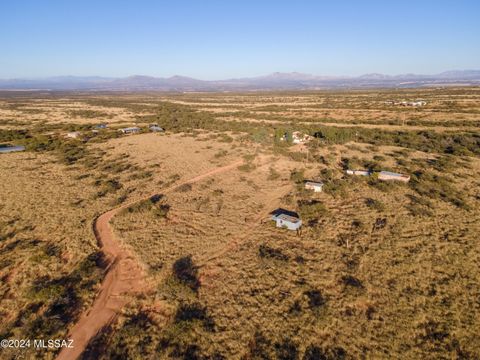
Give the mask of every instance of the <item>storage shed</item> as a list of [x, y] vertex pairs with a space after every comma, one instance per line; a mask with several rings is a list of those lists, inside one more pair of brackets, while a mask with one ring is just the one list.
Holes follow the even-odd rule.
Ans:
[[305, 189], [312, 190], [315, 192], [322, 192], [324, 184], [320, 181], [306, 181], [305, 184]]
[[281, 214], [275, 218], [276, 224], [276, 226], [282, 228], [286, 228], [290, 230], [297, 230], [301, 227], [302, 223], [301, 219], [285, 214]]
[[276, 226], [281, 228], [285, 228], [291, 230], [299, 230], [302, 224], [302, 220], [299, 218], [297, 213], [280, 208], [276, 210], [271, 213], [271, 219], [276, 222]]

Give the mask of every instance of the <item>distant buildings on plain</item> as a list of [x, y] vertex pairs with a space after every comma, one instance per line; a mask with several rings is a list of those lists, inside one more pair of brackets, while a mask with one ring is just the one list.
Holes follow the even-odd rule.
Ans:
[[417, 107], [424, 106], [428, 103], [427, 102], [423, 100], [409, 101], [401, 101], [389, 100], [384, 102], [385, 105], [396, 106]]

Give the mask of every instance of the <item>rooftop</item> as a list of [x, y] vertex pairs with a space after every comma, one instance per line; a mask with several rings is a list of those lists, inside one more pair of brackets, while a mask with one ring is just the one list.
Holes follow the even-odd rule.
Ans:
[[307, 181], [306, 180], [305, 185], [318, 186], [323, 186], [324, 184], [323, 182], [319, 181]]
[[275, 217], [278, 219], [279, 219], [293, 223], [296, 223], [300, 221], [300, 219], [296, 217], [291, 216], [286, 214], [281, 214]]
[[401, 174], [388, 171], [381, 171], [380, 174], [385, 175], [393, 176], [398, 177], [407, 177], [407, 175], [405, 175]]

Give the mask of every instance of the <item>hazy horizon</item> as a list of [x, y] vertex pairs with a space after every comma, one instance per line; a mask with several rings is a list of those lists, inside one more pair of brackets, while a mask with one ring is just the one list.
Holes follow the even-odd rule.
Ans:
[[460, 72], [467, 71], [465, 72], [472, 71], [478, 72], [480, 69], [470, 68], [472, 69], [447, 69], [434, 73], [409, 73], [405, 72], [399, 73], [385, 73], [373, 72], [354, 75], [334, 74], [327, 75], [318, 73], [303, 73], [295, 71], [287, 71], [283, 72], [277, 71], [270, 71], [269, 73], [259, 74], [254, 76], [234, 77], [228, 77], [220, 79], [200, 78], [188, 75], [189, 74], [167, 74], [163, 76], [157, 76], [141, 73], [134, 73], [123, 76], [106, 76], [99, 74], [82, 75], [66, 74], [59, 74], [48, 76], [27, 77], [5, 78], [1, 80], [45, 80], [57, 78], [94, 78], [115, 79], [137, 77], [142, 77], [163, 78], [167, 79], [177, 77], [191, 78], [196, 80], [207, 81], [223, 81], [231, 79], [252, 78], [256, 77], [269, 76], [277, 74], [289, 74], [310, 75], [316, 77], [320, 77], [343, 78], [341, 77], [352, 78], [368, 75], [374, 75], [376, 74], [395, 77], [396, 76], [409, 75], [432, 76], [444, 73], [456, 71]]
[[357, 76], [370, 73], [379, 73], [392, 75], [408, 73], [433, 74], [451, 70], [480, 68], [480, 26], [476, 16], [480, 11], [480, 4], [473, 1], [424, 1], [420, 4], [413, 1], [391, 4], [378, 1], [361, 2], [345, 1], [334, 4], [321, 4], [311, 1], [294, 4], [283, 1], [228, 3], [213, 1], [203, 3], [180, 1], [175, 3], [146, 1], [134, 3], [105, 1], [100, 4], [90, 1], [75, 4], [52, 1], [47, 3], [5, 1], [0, 4], [0, 37], [2, 53], [0, 60], [0, 78], [42, 78], [54, 76], [86, 76], [123, 77], [137, 75], [164, 77], [179, 75], [208, 80], [262, 76], [274, 72], [295, 72], [328, 76]]

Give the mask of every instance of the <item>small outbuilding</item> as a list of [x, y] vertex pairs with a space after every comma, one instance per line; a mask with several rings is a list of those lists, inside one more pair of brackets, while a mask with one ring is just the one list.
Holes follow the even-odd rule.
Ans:
[[378, 174], [378, 178], [379, 180], [388, 181], [392, 180], [395, 181], [409, 182], [410, 178], [410, 176], [402, 174], [386, 171], [382, 171]]
[[271, 219], [276, 222], [276, 227], [289, 229], [290, 230], [299, 230], [302, 225], [302, 220], [299, 218], [297, 213], [283, 209], [277, 209], [271, 213]]
[[322, 192], [323, 190], [323, 186], [324, 186], [323, 182], [319, 181], [306, 181], [305, 184], [305, 189], [312, 190], [315, 192]]
[[96, 129], [105, 129], [107, 128], [107, 124], [103, 123], [99, 124], [98, 124], [93, 127]]
[[124, 134], [130, 134], [139, 133], [141, 129], [138, 127], [129, 127], [127, 128], [123, 128], [118, 131], [120, 131]]
[[287, 215], [288, 214], [281, 214], [275, 218], [276, 224], [277, 227], [284, 228], [291, 230], [297, 230], [301, 228], [302, 222], [299, 218]]

